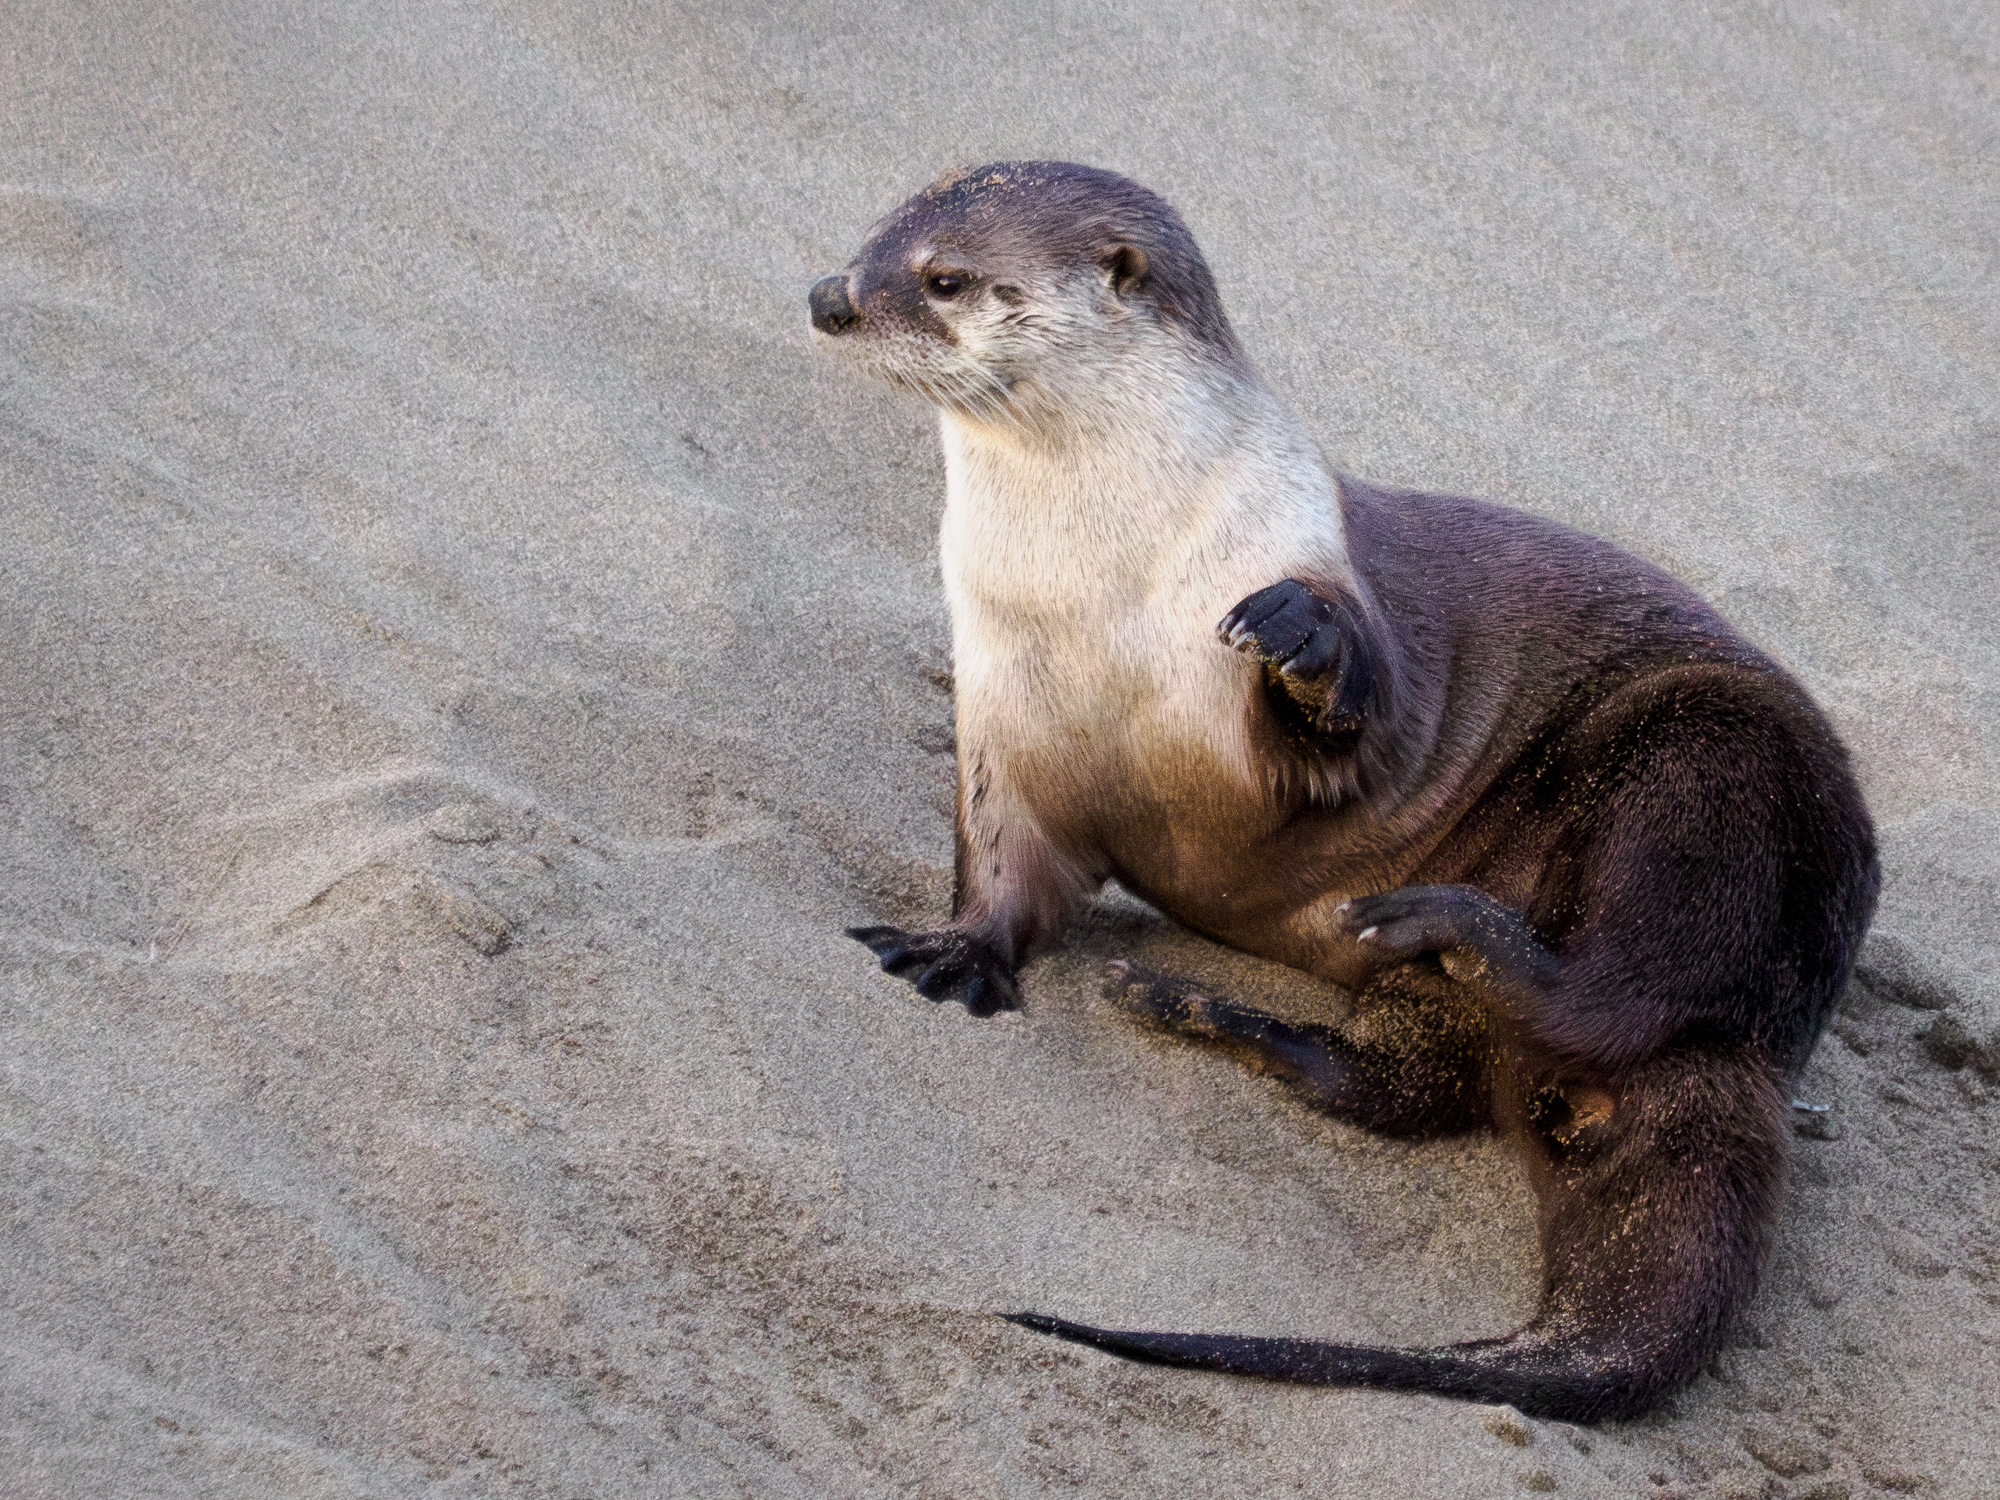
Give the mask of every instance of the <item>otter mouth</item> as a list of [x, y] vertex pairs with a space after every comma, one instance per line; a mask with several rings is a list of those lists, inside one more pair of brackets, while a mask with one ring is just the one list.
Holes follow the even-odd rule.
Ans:
[[878, 379], [896, 389], [917, 396], [942, 409], [981, 420], [1006, 421], [1015, 416], [1015, 390], [1019, 379], [1003, 376], [961, 355], [943, 361], [932, 348], [911, 348], [905, 340], [869, 337], [865, 331], [844, 335], [820, 335], [818, 342], [831, 348], [863, 374]]

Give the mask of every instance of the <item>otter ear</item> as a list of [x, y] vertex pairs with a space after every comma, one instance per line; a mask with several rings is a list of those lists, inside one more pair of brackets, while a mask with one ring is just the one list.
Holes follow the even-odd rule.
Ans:
[[1099, 255], [1099, 265], [1108, 277], [1113, 291], [1121, 297], [1129, 295], [1144, 285], [1149, 269], [1148, 260], [1144, 251], [1134, 244], [1120, 242], [1109, 247]]

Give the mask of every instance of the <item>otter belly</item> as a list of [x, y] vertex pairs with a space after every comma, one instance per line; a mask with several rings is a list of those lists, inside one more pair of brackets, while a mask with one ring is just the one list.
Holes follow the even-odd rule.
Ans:
[[1160, 630], [1149, 631], [1151, 650], [1142, 658], [1107, 650], [1086, 661], [1039, 641], [1017, 653], [960, 656], [959, 743], [1018, 803], [1052, 844], [1098, 876], [1113, 876], [1178, 918], [1213, 931], [1230, 924], [1220, 919], [1254, 883], [1249, 877], [1284, 818], [1250, 738], [1250, 695], [1259, 689], [1254, 669], [1219, 646], [1206, 627], [1198, 637], [1163, 651]]
[[1144, 722], [1108, 727], [1090, 736], [1024, 747], [1007, 760], [1023, 802], [1051, 840], [1093, 866], [1177, 904], [1198, 903], [1206, 892], [1227, 886], [1227, 867], [1256, 861], [1256, 851], [1278, 820], [1273, 804], [1225, 746], [1203, 739], [1157, 733], [1159, 725]]

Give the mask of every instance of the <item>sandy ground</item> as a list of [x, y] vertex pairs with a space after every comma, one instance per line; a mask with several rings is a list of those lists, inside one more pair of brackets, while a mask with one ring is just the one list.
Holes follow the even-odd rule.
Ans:
[[[2000, 11], [1967, 3], [1265, 7], [666, 6], [595, 3], [68, 5], [6, 0], [0, 38], [0, 1486], [9, 1496], [757, 1496], [1992, 1495], [2000, 1469], [1999, 1057], [2000, 755]], [[841, 925], [941, 913], [949, 869], [949, 642], [933, 552], [942, 476], [928, 414], [814, 355], [802, 295], [878, 213], [954, 161], [1056, 155], [1125, 169], [1178, 202], [1208, 251], [1247, 346], [1347, 472], [1492, 496], [1605, 533], [1690, 579], [1803, 676], [1853, 745], [1882, 828], [1889, 881], [1867, 972], [1798, 1087], [1832, 1109], [1802, 1137], [1766, 1288], [1707, 1377], [1647, 1419], [1588, 1432], [1420, 1397], [1293, 1390], [1123, 1364], [1026, 1335], [987, 1314], [1028, 1305], [1101, 1320], [1418, 1342], [1499, 1332], [1526, 1309], [1535, 1268], [1521, 1178], [1494, 1143], [1388, 1144], [1306, 1113], [1275, 1085], [1117, 1021], [1097, 996], [1098, 961], [1119, 952], [1304, 1010], [1337, 1003], [1112, 899], [1027, 979], [1027, 1010], [982, 1023], [882, 977]]]

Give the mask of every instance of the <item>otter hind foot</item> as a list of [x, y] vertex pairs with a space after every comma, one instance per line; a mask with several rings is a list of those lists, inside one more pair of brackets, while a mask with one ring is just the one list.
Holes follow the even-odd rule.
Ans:
[[1217, 625], [1217, 634], [1225, 643], [1264, 664], [1272, 682], [1329, 729], [1352, 728], [1363, 716], [1377, 676], [1372, 654], [1355, 611], [1293, 579], [1287, 579], [1253, 593], [1237, 604]]
[[1561, 966], [1520, 914], [1500, 904], [1475, 887], [1464, 885], [1406, 886], [1374, 896], [1352, 898], [1337, 909], [1338, 926], [1393, 961], [1428, 953], [1438, 953], [1446, 972], [1463, 983], [1479, 985], [1527, 1019], [1533, 1019], [1560, 980]]
[[1140, 1022], [1193, 1039], [1218, 1043], [1246, 1055], [1254, 1070], [1272, 1074], [1298, 1087], [1317, 1108], [1336, 1108], [1350, 1085], [1352, 1070], [1334, 1034], [1324, 1029], [1294, 1027], [1269, 1014], [1202, 994], [1190, 984], [1117, 960], [1110, 963], [1103, 993], [1123, 1011]]
[[1465, 948], [1477, 949], [1483, 927], [1497, 925], [1496, 916], [1505, 917], [1504, 909], [1474, 887], [1459, 885], [1404, 886], [1378, 895], [1352, 898], [1337, 908], [1339, 926], [1389, 957], [1400, 958]]
[[1217, 1022], [1217, 1011], [1227, 1008], [1185, 983], [1119, 959], [1108, 962], [1102, 994], [1128, 1015], [1147, 1024], [1184, 1035], [1218, 1039], [1228, 1034]]
[[989, 946], [967, 932], [947, 928], [917, 933], [885, 925], [848, 928], [846, 934], [872, 949], [885, 972], [911, 980], [920, 995], [935, 1002], [958, 999], [974, 1017], [988, 1017], [1000, 1011], [1020, 1008], [1020, 996], [1014, 968]]

